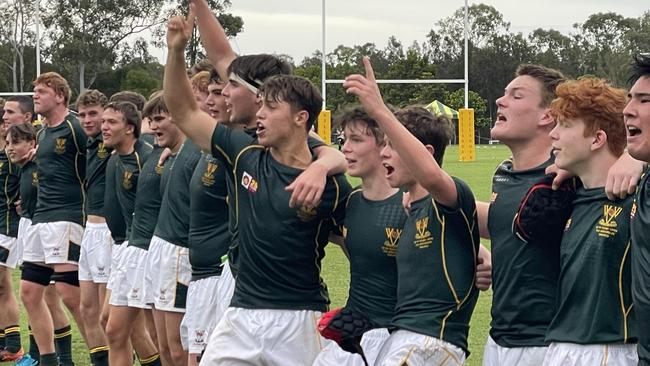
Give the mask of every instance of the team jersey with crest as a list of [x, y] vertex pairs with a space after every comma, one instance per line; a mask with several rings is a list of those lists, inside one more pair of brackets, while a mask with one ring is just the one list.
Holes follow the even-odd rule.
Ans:
[[406, 221], [400, 238], [396, 257], [398, 272], [397, 302], [393, 324], [398, 328], [437, 338], [455, 345], [468, 353], [467, 339], [470, 319], [478, 298], [478, 291], [475, 285], [475, 274], [480, 241], [476, 213], [475, 199], [469, 187], [461, 180], [453, 178], [458, 194], [458, 208], [452, 209], [435, 202], [430, 195], [411, 204], [411, 211]]
[[20, 180], [21, 170], [18, 165], [11, 163], [5, 151], [6, 150], [0, 150], [0, 184], [2, 182], [3, 192], [0, 196], [0, 219], [1, 225], [0, 234], [11, 237], [17, 237], [19, 216], [16, 211], [15, 202], [19, 198], [20, 190]]
[[127, 239], [126, 232], [127, 228], [126, 221], [122, 213], [122, 209], [117, 199], [117, 187], [115, 183], [115, 179], [106, 179], [106, 177], [114, 177], [117, 167], [115, 155], [112, 155], [106, 165], [105, 179], [104, 200], [103, 216], [105, 219], [113, 240], [115, 244], [121, 244]]
[[559, 277], [559, 243], [546, 243], [542, 245], [528, 244], [518, 238], [513, 232], [513, 222], [517, 209], [525, 194], [532, 185], [543, 178], [546, 167], [553, 163], [552, 158], [541, 165], [530, 170], [514, 171], [511, 161], [507, 160], [500, 164], [493, 178], [492, 196], [489, 209], [488, 224], [491, 239], [493, 287], [492, 318], [490, 335], [497, 344], [503, 347], [540, 347], [546, 345], [545, 338], [547, 329], [556, 312], [557, 306], [557, 285]]
[[221, 257], [227, 253], [230, 244], [229, 217], [229, 210], [227, 202], [227, 173], [230, 168], [220, 159], [216, 159], [210, 154], [203, 153], [190, 180], [190, 198], [189, 247], [189, 260], [192, 267], [192, 280], [196, 280], [222, 274]]
[[638, 344], [637, 348], [639, 359], [639, 366], [650, 366], [650, 313], [650, 185], [650, 175], [647, 170], [639, 184], [631, 212], [631, 232], [632, 242], [631, 257], [632, 279], [632, 290], [635, 316], [638, 332]]
[[[137, 182], [137, 188], [134, 205], [134, 211], [129, 240], [128, 245], [137, 247], [145, 250], [149, 249], [150, 242], [156, 225], [162, 200], [161, 189], [161, 179], [164, 169], [163, 165], [158, 165], [159, 158], [164, 149], [160, 147], [155, 146], [141, 169]], [[174, 157], [170, 157], [164, 162], [165, 166], [173, 161]]]
[[85, 183], [87, 202], [87, 214], [90, 215], [104, 216], [104, 201], [105, 179], [106, 165], [111, 155], [112, 149], [105, 146], [103, 140], [101, 132], [95, 137], [88, 138], [87, 143], [86, 172], [86, 185]]
[[221, 154], [232, 166], [235, 176], [236, 187], [234, 203], [238, 227], [232, 240], [238, 242], [238, 274], [231, 306], [252, 309], [310, 310], [325, 311], [329, 303], [327, 289], [320, 276], [320, 265], [330, 230], [341, 221], [345, 207], [345, 199], [352, 189], [343, 174], [328, 177], [321, 200], [317, 207], [290, 208], [288, 204], [291, 193], [284, 189], [303, 171], [278, 163], [271, 155], [269, 149], [253, 143], [252, 138], [243, 132], [217, 125], [213, 137], [213, 154]]
[[[228, 255], [229, 267], [233, 275], [236, 277], [238, 271], [237, 250], [237, 242], [231, 241], [231, 246], [228, 251]], [[228, 173], [227, 185], [228, 189], [228, 198], [229, 202], [233, 202], [235, 197], [235, 191], [236, 183], [234, 182], [234, 178], [230, 170]], [[233, 205], [229, 205], [230, 209], [229, 229], [232, 237], [237, 229], [236, 213]], [[312, 151], [318, 147], [325, 146], [325, 142], [308, 135], [307, 142], [310, 150]], [[255, 141], [256, 137], [256, 128], [248, 128], [243, 130], [247, 135], [251, 137], [251, 141]], [[217, 159], [223, 159], [222, 154], [212, 154]], [[224, 125], [225, 129], [230, 127]]]
[[115, 186], [116, 199], [120, 206], [122, 215], [126, 223], [126, 237], [130, 237], [132, 226], [138, 180], [143, 167], [152, 151], [152, 146], [147, 143], [136, 140], [133, 152], [125, 155], [115, 154], [111, 159], [110, 164], [116, 164], [113, 176], [107, 176]]
[[585, 189], [581, 187], [577, 192], [572, 214], [565, 228], [560, 249], [561, 267], [559, 287], [558, 310], [549, 327], [546, 339], [550, 342], [564, 342], [582, 344], [636, 343], [636, 333], [632, 319], [633, 314], [631, 288], [630, 253], [630, 237], [629, 220], [633, 198], [612, 202], [607, 199], [604, 188]]
[[188, 188], [193, 174], [197, 164], [201, 156], [201, 152], [198, 146], [189, 139], [186, 139], [179, 150], [170, 168], [169, 180], [166, 184], [157, 225], [154, 234], [158, 237], [170, 243], [183, 247], [188, 247], [188, 239], [190, 215], [190, 193]]
[[29, 161], [21, 168], [20, 182], [21, 216], [31, 220], [35, 211], [37, 199], [38, 182], [37, 168], [35, 162]]
[[350, 267], [350, 284], [349, 295], [346, 308], [366, 314], [375, 327], [389, 327], [395, 312], [395, 307], [397, 300], [397, 266], [395, 258], [398, 242], [400, 238], [406, 217], [402, 204], [402, 194], [401, 190], [385, 200], [375, 201], [369, 200], [363, 197], [363, 191], [359, 189], [352, 192], [347, 201], [343, 230], [345, 241], [345, 247], [349, 255]]
[[38, 146], [36, 154], [36, 159], [39, 181], [38, 200], [36, 209], [33, 219], [33, 224], [62, 221], [68, 221], [81, 225], [85, 225], [85, 193], [83, 188], [85, 179], [86, 155], [86, 136], [76, 116], [70, 113], [61, 124], [55, 127], [47, 126], [40, 130], [37, 139]]

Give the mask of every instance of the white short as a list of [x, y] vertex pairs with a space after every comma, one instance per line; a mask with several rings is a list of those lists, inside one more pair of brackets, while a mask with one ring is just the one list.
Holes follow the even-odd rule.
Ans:
[[124, 250], [126, 247], [127, 241], [119, 244], [113, 244], [111, 251], [111, 262], [110, 266], [109, 277], [106, 288], [112, 291], [114, 285], [115, 280], [116, 282], [117, 269], [121, 266], [124, 259]]
[[79, 262], [79, 281], [91, 281], [95, 283], [107, 283], [109, 279], [112, 259], [111, 254], [113, 243], [110, 231], [106, 223], [92, 223], [88, 222], [86, 226], [81, 244], [81, 252]]
[[80, 253], [80, 244], [82, 240], [84, 229], [81, 225], [75, 223], [64, 221], [32, 224], [27, 231], [26, 239], [23, 254], [23, 261], [34, 262], [43, 262], [47, 264], [78, 264]]
[[115, 274], [111, 276], [112, 280], [111, 296], [109, 300], [109, 304], [115, 306], [126, 306], [145, 309], [150, 309], [151, 307], [145, 303], [144, 294], [144, 269], [148, 253], [146, 250], [132, 246], [128, 246], [128, 242], [124, 242], [127, 248], [123, 248], [120, 261]]
[[7, 236], [0, 234], [0, 265], [12, 269], [16, 268], [20, 264], [22, 255], [22, 247], [20, 242], [16, 240], [16, 238]]
[[415, 366], [433, 365], [438, 366], [449, 366], [464, 365], [466, 356], [464, 351], [460, 348], [454, 345], [436, 338], [405, 330], [400, 329], [392, 333], [384, 345], [378, 356], [375, 364], [378, 366], [400, 366], [404, 365]]
[[146, 269], [146, 274], [150, 279], [150, 286], [146, 293], [147, 301], [153, 300], [154, 308], [162, 311], [177, 312], [185, 312], [186, 305], [187, 291], [191, 277], [191, 267], [189, 261], [189, 252], [188, 248], [181, 247], [170, 243], [160, 238], [153, 236], [150, 243], [149, 252]]
[[234, 293], [235, 285], [235, 280], [230, 269], [229, 262], [226, 260], [222, 265], [222, 272], [217, 289], [217, 302], [214, 314], [215, 322], [218, 323], [223, 317], [229, 307]]
[[225, 366], [263, 365], [268, 366], [280, 365], [285, 366], [298, 366], [311, 365], [319, 353], [329, 342], [320, 336], [317, 329], [317, 323], [322, 313], [316, 311], [302, 310], [260, 310], [230, 307], [212, 333], [200, 364], [202, 366], [212, 365]]
[[[365, 366], [362, 357], [358, 354], [354, 354], [343, 350], [334, 342], [330, 342], [317, 357], [313, 364], [315, 366]], [[374, 365], [378, 355], [382, 347], [388, 339], [390, 335], [386, 328], [380, 328], [371, 330], [365, 333], [361, 340], [361, 346], [365, 354], [368, 365]]]
[[553, 342], [549, 347], [543, 362], [543, 366], [581, 366], [602, 365], [625, 366], [636, 366], [638, 363], [638, 358], [636, 344], [602, 344], [584, 345], [569, 343], [557, 343]]
[[548, 350], [548, 347], [503, 347], [498, 345], [489, 335], [484, 349], [483, 362], [482, 366], [537, 366], [541, 365]]
[[214, 314], [218, 302], [217, 294], [220, 281], [220, 276], [209, 277], [190, 282], [187, 297], [187, 308], [181, 324], [181, 337], [183, 344], [183, 348], [191, 354], [200, 354], [206, 347], [208, 338], [212, 331], [216, 325], [217, 320]]

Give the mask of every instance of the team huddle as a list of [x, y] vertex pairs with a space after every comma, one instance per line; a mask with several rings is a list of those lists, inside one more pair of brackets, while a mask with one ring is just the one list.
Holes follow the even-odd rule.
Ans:
[[[127, 90], [108, 97], [98, 90], [86, 90], [71, 104], [68, 82], [55, 72], [42, 73], [34, 82], [34, 98], [21, 96], [6, 100], [0, 134], [0, 178], [4, 183], [0, 214], [0, 360], [23, 366], [72, 365], [71, 326], [62, 303], [74, 318], [93, 365], [147, 365], [376, 365], [380, 366], [463, 365], [469, 355], [468, 334], [479, 291], [493, 287], [491, 327], [482, 365], [650, 365], [650, 199], [645, 172], [650, 152], [650, 58], [642, 55], [633, 61], [629, 93], [592, 76], [568, 81], [560, 72], [537, 65], [521, 65], [497, 104], [497, 119], [490, 134], [510, 149], [513, 156], [496, 167], [490, 202], [477, 202], [468, 184], [441, 169], [446, 148], [455, 131], [450, 121], [417, 106], [394, 109], [384, 104], [369, 59], [364, 59], [365, 74], [348, 75], [342, 87], [360, 103], [337, 113], [345, 137], [340, 152], [311, 132], [324, 100], [310, 81], [292, 74], [290, 65], [273, 55], [236, 55], [205, 0], [192, 0], [188, 17], [170, 19], [167, 35], [168, 54], [162, 90], [148, 98]], [[553, 185], [572, 183], [575, 191], [562, 233], [523, 238], [512, 228], [522, 203], [550, 173], [556, 173]], [[329, 293], [320, 273], [327, 243], [339, 244], [350, 262], [350, 287], [346, 306], [329, 312]], [[187, 70], [183, 54], [196, 22], [209, 61]], [[29, 347], [22, 345], [18, 303], [12, 292], [12, 270], [20, 268], [20, 296], [30, 327]], [[335, 330], [335, 321], [351, 320], [354, 329]], [[345, 174], [361, 179], [360, 186], [352, 188]], [[491, 251], [479, 244], [481, 237], [491, 239]]]

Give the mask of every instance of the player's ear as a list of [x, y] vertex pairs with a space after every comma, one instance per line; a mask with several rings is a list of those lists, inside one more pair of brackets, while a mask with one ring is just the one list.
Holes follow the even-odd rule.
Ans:
[[297, 125], [301, 127], [305, 127], [309, 118], [309, 113], [305, 110], [300, 110], [294, 114], [294, 121]]
[[433, 146], [429, 144], [426, 144], [425, 147], [429, 152], [433, 158], [434, 155], [434, 152], [435, 150]]
[[550, 112], [550, 108], [546, 108], [543, 112], [538, 123], [539, 127], [548, 127], [553, 128], [555, 125], [555, 120], [551, 114]]
[[607, 136], [606, 132], [602, 130], [601, 130], [596, 131], [596, 132], [591, 145], [591, 149], [592, 151], [597, 150], [607, 145]]

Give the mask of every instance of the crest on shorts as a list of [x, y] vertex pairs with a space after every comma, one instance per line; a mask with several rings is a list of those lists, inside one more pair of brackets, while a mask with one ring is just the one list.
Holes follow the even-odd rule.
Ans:
[[417, 248], [422, 249], [429, 247], [433, 242], [432, 234], [428, 229], [429, 216], [426, 216], [416, 220], [416, 230], [414, 243]]
[[397, 245], [403, 229], [391, 228], [385, 228], [385, 232], [387, 239], [383, 244], [382, 248], [382, 252], [388, 256], [395, 257], [397, 248]]
[[55, 141], [55, 153], [61, 155], [65, 153], [66, 147], [66, 143], [67, 139], [65, 138], [57, 138]]
[[103, 142], [100, 142], [98, 145], [97, 156], [98, 158], [103, 160], [104, 159], [108, 156], [108, 153]]
[[122, 185], [124, 189], [129, 190], [133, 187], [132, 179], [133, 173], [134, 172], [128, 171], [124, 171]]
[[623, 209], [622, 207], [614, 205], [605, 204], [603, 207], [603, 217], [599, 220], [595, 230], [600, 237], [604, 237], [608, 238], [615, 235], [618, 231], [616, 218], [619, 216]]
[[32, 171], [32, 186], [37, 186], [39, 181], [38, 176], [38, 174], [36, 170]]
[[196, 344], [201, 344], [205, 343], [205, 331], [203, 330], [195, 330], [195, 338], [194, 340]]
[[201, 179], [204, 186], [208, 187], [214, 185], [215, 181], [214, 174], [216, 173], [218, 166], [217, 164], [210, 162], [209, 161], [204, 173], [203, 174]]

